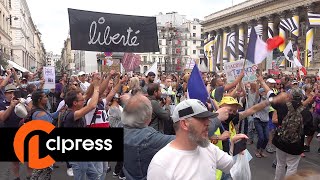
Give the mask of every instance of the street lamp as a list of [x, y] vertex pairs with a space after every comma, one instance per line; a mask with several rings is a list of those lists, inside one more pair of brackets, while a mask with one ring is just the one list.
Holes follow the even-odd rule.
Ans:
[[11, 16], [10, 14], [10, 17], [7, 17], [6, 20], [12, 19], [13, 17], [13, 20], [18, 20], [19, 18], [15, 16]]
[[12, 17], [13, 19], [13, 20], [17, 20], [20, 19], [16, 16], [11, 16], [11, 15], [5, 19], [7, 20], [5, 21], [11, 20], [9, 21], [10, 25], [11, 27], [12, 25]]

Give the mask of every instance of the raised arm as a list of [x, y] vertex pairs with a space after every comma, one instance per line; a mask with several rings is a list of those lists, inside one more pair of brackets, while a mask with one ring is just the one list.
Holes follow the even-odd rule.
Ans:
[[117, 74], [118, 79], [119, 79], [116, 85], [109, 93], [106, 98], [107, 102], [110, 102], [117, 92], [119, 92], [120, 88], [123, 83], [127, 81], [127, 77], [124, 77], [120, 80], [119, 78], [120, 74]]
[[74, 116], [74, 120], [77, 120], [84, 116], [95, 108], [96, 108], [99, 98], [99, 87], [100, 89], [99, 83], [99, 79], [95, 78], [93, 82], [92, 83], [93, 89], [93, 94], [89, 103], [85, 106], [79, 110], [75, 111]]
[[314, 98], [314, 93], [312, 92], [305, 101], [302, 102], [302, 105], [306, 107], [307, 106], [311, 103], [313, 102]]
[[5, 79], [3, 80], [0, 86], [2, 86], [0, 88], [2, 88], [6, 86], [9, 81], [12, 74], [10, 70], [7, 70], [7, 75]]
[[37, 89], [42, 90], [43, 90], [45, 82], [44, 79], [41, 79], [40, 82], [39, 88]]
[[103, 93], [106, 89], [109, 83], [109, 82], [113, 76], [114, 77], [116, 74], [117, 73], [113, 70], [111, 70], [109, 74], [107, 76], [103, 81], [101, 84], [100, 88], [100, 92]]
[[237, 84], [239, 84], [242, 80], [245, 74], [244, 75], [244, 70], [242, 70], [242, 71], [239, 75], [234, 82], [227, 84], [224, 86], [224, 90], [227, 91], [237, 86]]
[[262, 88], [264, 88], [265, 91], [268, 92], [272, 90], [265, 82], [262, 76], [261, 75], [257, 75], [257, 81], [261, 84]]
[[14, 109], [16, 105], [17, 105], [19, 101], [17, 100], [13, 100], [12, 98], [10, 105], [6, 110], [2, 111], [0, 111], [0, 121], [2, 122], [6, 120], [7, 118], [8, 120], [8, 118]]
[[20, 83], [21, 84], [16, 72], [14, 68], [12, 68], [12, 74], [14, 75], [14, 79], [18, 87], [19, 85], [20, 87]]
[[289, 101], [289, 95], [286, 93], [281, 93], [279, 95], [265, 101], [260, 102], [260, 103], [255, 105], [248, 109], [244, 111], [239, 113], [240, 116], [239, 119], [242, 120], [249, 116], [250, 116], [259, 111], [260, 111], [271, 104], [271, 103], [276, 104], [281, 103], [285, 103]]

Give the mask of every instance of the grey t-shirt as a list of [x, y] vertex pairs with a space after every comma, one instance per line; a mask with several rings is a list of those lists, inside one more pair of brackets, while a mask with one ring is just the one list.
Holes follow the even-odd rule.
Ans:
[[256, 92], [252, 92], [249, 90], [247, 94], [247, 100], [246, 109], [250, 108], [256, 104], [257, 103]]

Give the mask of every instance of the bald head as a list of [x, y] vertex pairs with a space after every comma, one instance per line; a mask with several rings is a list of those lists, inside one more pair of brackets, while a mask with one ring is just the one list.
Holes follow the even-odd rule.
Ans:
[[128, 101], [123, 111], [121, 119], [123, 124], [126, 126], [134, 128], [141, 128], [145, 127], [150, 123], [152, 114], [152, 108], [150, 100], [146, 97], [140, 94], [139, 94], [132, 96]]

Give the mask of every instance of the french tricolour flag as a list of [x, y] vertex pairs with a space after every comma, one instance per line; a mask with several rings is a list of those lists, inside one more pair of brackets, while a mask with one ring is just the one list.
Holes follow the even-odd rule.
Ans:
[[260, 64], [268, 55], [272, 50], [276, 48], [284, 42], [284, 39], [278, 36], [273, 38], [268, 39], [267, 42], [265, 42], [260, 38], [258, 37], [256, 33], [255, 28], [252, 28], [250, 35], [250, 37], [248, 47], [246, 58], [248, 60], [254, 64]]

